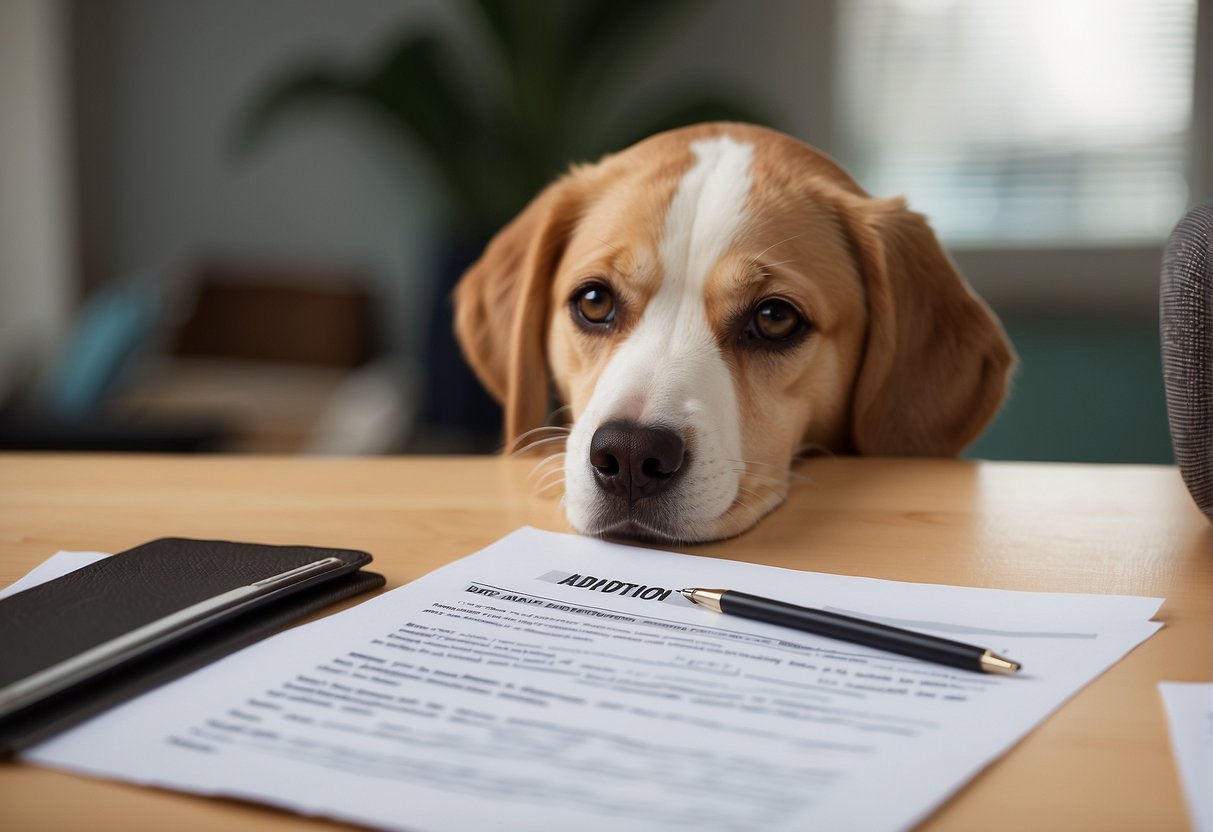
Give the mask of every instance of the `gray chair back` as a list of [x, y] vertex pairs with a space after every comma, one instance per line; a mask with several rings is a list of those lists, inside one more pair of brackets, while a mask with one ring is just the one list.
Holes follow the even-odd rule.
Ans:
[[1177, 225], [1165, 249], [1161, 276], [1160, 315], [1163, 368], [1170, 429], [1176, 461], [1189, 490], [1200, 509], [1213, 520], [1213, 276], [1210, 251], [1213, 204], [1213, 199], [1192, 209]]

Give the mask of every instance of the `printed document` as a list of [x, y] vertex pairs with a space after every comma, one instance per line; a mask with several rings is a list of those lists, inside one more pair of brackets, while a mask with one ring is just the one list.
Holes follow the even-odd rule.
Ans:
[[1160, 682], [1159, 687], [1168, 719], [1172, 748], [1194, 832], [1213, 832], [1213, 765], [1213, 683]]
[[[287, 631], [147, 694], [23, 754], [26, 760], [82, 773], [209, 795], [230, 796], [381, 828], [428, 832], [443, 830], [850, 830], [900, 829], [914, 825], [1085, 685], [1163, 625], [1150, 621], [1162, 599], [1007, 591], [904, 583], [796, 571], [626, 546], [526, 528], [462, 560], [346, 611]], [[684, 586], [727, 588], [864, 617], [979, 645], [1024, 664], [1021, 674], [1003, 677], [953, 669], [698, 608], [677, 593]]]

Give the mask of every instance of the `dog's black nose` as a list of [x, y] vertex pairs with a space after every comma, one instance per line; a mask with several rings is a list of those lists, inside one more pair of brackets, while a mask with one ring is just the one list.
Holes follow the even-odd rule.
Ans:
[[591, 439], [589, 459], [599, 486], [608, 493], [623, 497], [631, 503], [643, 498], [653, 496], [667, 487], [681, 468], [685, 453], [685, 442], [677, 432], [662, 426], [646, 426], [625, 422], [606, 422], [598, 428]]

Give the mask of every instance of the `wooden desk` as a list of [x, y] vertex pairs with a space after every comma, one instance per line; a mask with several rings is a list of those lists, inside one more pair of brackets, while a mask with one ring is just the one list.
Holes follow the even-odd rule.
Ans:
[[[1162, 680], [1208, 681], [1213, 675], [1213, 549], [1209, 524], [1193, 505], [1176, 471], [1167, 467], [981, 463], [864, 459], [819, 459], [799, 465], [810, 481], [795, 485], [788, 503], [754, 530], [734, 541], [684, 548], [693, 553], [795, 568], [912, 581], [1023, 589], [1163, 596], [1165, 628], [1082, 692], [948, 802], [925, 826], [933, 830], [1016, 829], [1185, 829], [1186, 819], [1155, 682]], [[7, 584], [59, 549], [122, 550], [154, 537], [173, 535], [352, 547], [371, 551], [390, 586], [398, 586], [494, 540], [522, 524], [567, 531], [554, 498], [536, 498], [526, 478], [532, 462], [486, 458], [319, 459], [0, 455], [0, 585]], [[201, 798], [92, 780], [12, 763], [0, 765], [0, 826], [14, 830], [90, 828], [227, 830], [332, 827], [326, 823], [249, 804]]]

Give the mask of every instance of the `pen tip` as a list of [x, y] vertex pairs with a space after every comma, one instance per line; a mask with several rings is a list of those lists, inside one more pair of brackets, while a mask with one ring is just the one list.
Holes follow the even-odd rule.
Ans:
[[980, 668], [983, 672], [1007, 675], [1015, 673], [1020, 670], [1022, 665], [1017, 662], [995, 654], [991, 651], [987, 650], [980, 658]]
[[694, 602], [694, 598], [693, 595], [696, 589], [692, 588], [685, 588], [680, 590], [680, 593], [688, 600]]

